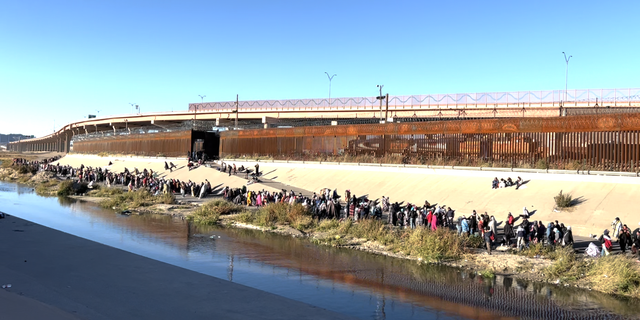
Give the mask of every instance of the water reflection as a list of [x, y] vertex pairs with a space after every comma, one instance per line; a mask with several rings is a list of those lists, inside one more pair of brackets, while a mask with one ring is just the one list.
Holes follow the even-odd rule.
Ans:
[[148, 215], [126, 217], [88, 203], [36, 197], [29, 188], [0, 183], [0, 210], [48, 226], [116, 247], [220, 278], [239, 283], [332, 310], [366, 319], [504, 319], [521, 318], [532, 319], [555, 318], [587, 319], [636, 317], [640, 312], [637, 301], [624, 300], [593, 292], [501, 277], [486, 279], [475, 274], [443, 266], [426, 265], [349, 250], [316, 246], [306, 241], [251, 230], [194, 227], [181, 220], [163, 216]]

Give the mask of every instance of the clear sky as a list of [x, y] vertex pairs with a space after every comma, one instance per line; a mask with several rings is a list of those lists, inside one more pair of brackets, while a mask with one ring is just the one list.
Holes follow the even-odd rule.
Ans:
[[0, 132], [45, 135], [65, 124], [93, 114], [100, 116], [131, 113], [130, 103], [139, 103], [142, 112], [186, 110], [189, 102], [200, 102], [198, 95], [206, 95], [205, 101], [231, 101], [238, 93], [241, 100], [323, 98], [328, 96], [329, 82], [324, 72], [337, 75], [332, 82], [332, 97], [377, 96], [376, 84], [383, 84], [390, 95], [564, 89], [565, 62], [562, 52], [572, 55], [569, 66], [569, 88], [640, 88], [640, 1], [351, 1], [347, 0], [331, 1], [159, 1], [98, 1], [62, 0], [58, 1], [0, 0]]

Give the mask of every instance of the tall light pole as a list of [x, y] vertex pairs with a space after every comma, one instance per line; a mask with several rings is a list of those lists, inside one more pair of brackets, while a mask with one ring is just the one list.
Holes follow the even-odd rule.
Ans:
[[205, 95], [198, 95], [201, 99], [201, 103], [203, 103], [203, 98], [207, 96]]
[[565, 83], [565, 95], [564, 99], [565, 103], [567, 100], [567, 96], [568, 80], [568, 65], [570, 60], [572, 56], [570, 55], [567, 59], [567, 56], [565, 52], [562, 52], [564, 56], [566, 64], [566, 68]]
[[382, 94], [382, 90], [384, 86], [385, 85], [377, 85], [377, 86], [379, 89], [380, 94], [379, 95], [377, 98], [379, 101], [380, 99], [380, 121], [383, 121], [382, 114], [382, 101], [385, 97]]
[[330, 85], [329, 86], [329, 107], [331, 107], [331, 82], [334, 77], [338, 75], [336, 74], [331, 75], [333, 76], [329, 76], [329, 75], [326, 71], [325, 73], [327, 76], [329, 80]]
[[136, 103], [129, 103], [131, 107], [131, 114], [133, 114], [133, 107], [136, 106]]

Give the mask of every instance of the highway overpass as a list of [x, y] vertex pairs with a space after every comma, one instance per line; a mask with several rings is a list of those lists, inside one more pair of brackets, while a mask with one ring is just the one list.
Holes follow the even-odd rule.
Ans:
[[186, 111], [117, 115], [83, 120], [66, 124], [54, 133], [41, 137], [10, 143], [8, 149], [15, 151], [47, 151], [70, 152], [71, 141], [83, 136], [106, 137], [134, 132], [143, 128], [145, 133], [173, 131], [175, 127], [185, 129], [185, 123], [203, 124], [207, 127], [243, 128], [337, 124], [392, 122], [425, 121], [464, 118], [550, 117], [571, 114], [588, 114], [615, 110], [640, 108], [640, 88], [605, 89], [505, 92], [400, 96], [368, 97], [317, 99], [243, 101], [191, 103]]

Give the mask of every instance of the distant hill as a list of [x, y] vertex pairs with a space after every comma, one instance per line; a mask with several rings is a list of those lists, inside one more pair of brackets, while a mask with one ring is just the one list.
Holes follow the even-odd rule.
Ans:
[[33, 135], [13, 134], [0, 134], [0, 145], [2, 145], [6, 146], [9, 142], [18, 141], [22, 139], [28, 139], [36, 137]]

